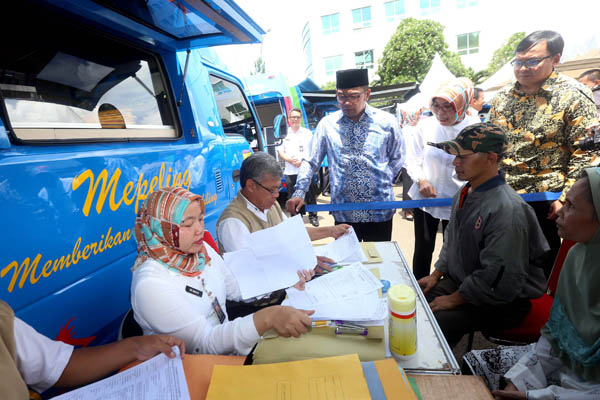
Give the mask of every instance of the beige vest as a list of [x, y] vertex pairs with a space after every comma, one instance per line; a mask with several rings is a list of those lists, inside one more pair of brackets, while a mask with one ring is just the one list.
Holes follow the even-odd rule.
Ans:
[[16, 359], [16, 345], [14, 335], [14, 312], [5, 302], [0, 300], [0, 398], [7, 400], [24, 400], [29, 399], [29, 391], [21, 375], [17, 368]]
[[[267, 213], [267, 220], [266, 222], [255, 215], [247, 206], [247, 200], [241, 195], [241, 188], [237, 195], [222, 213], [217, 222], [218, 227], [224, 219], [231, 218], [235, 218], [241, 221], [248, 229], [250, 233], [251, 233], [275, 226], [283, 222], [282, 212], [281, 208], [277, 202], [273, 205]], [[219, 238], [219, 250], [222, 255], [224, 253], [224, 249]]]

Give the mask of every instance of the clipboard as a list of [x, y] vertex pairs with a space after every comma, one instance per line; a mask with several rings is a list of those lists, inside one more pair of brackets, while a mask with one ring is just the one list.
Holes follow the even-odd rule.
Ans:
[[361, 246], [365, 255], [367, 259], [367, 261], [363, 261], [363, 264], [381, 263], [384, 261], [383, 260], [378, 251], [376, 247], [374, 242], [361, 242]]

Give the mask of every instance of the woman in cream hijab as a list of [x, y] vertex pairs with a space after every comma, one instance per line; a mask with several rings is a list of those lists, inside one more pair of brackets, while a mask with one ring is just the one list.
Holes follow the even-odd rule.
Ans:
[[494, 390], [494, 395], [500, 399], [600, 399], [600, 187], [600, 168], [587, 168], [582, 178], [575, 183], [567, 194], [565, 204], [558, 213], [557, 225], [560, 237], [579, 242], [571, 248], [561, 270], [557, 291], [548, 321], [541, 331], [542, 335], [537, 343], [517, 349], [525, 349], [526, 353], [499, 379], [494, 378], [492, 370], [504, 364], [519, 351], [512, 347], [468, 353], [464, 359], [474, 371], [482, 375], [492, 390], [503, 379], [508, 382], [504, 390]]
[[[431, 198], [452, 198], [464, 182], [457, 179], [453, 163], [454, 157], [437, 148], [427, 145], [428, 142], [439, 142], [453, 140], [465, 127], [480, 122], [479, 117], [466, 115], [473, 93], [473, 83], [467, 78], [455, 78], [442, 85], [432, 97], [430, 107], [435, 117], [422, 120], [412, 129], [411, 142], [406, 141], [407, 158], [405, 167], [413, 183], [408, 193], [412, 200], [421, 200]], [[422, 207], [413, 210], [415, 241], [412, 266], [414, 275], [417, 280], [429, 275], [440, 219], [444, 230], [450, 217], [450, 205], [442, 207]]]

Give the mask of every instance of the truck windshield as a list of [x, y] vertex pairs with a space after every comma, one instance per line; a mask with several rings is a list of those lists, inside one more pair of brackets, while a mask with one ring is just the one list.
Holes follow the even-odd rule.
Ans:
[[127, 45], [59, 21], [53, 17], [32, 16], [43, 35], [31, 41], [25, 31], [15, 35], [3, 45], [3, 56], [0, 62], [0, 88], [10, 124], [16, 137], [25, 140], [104, 139], [121, 139], [135, 137], [176, 137], [172, 113], [158, 64], [153, 57]]

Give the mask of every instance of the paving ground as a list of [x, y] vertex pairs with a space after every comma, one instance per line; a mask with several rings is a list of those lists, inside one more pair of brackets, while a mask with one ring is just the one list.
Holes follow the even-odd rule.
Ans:
[[[414, 230], [412, 221], [401, 218], [403, 217], [397, 211], [393, 219], [392, 240], [398, 243], [403, 254], [410, 266], [412, 264], [412, 260], [414, 249]], [[473, 343], [473, 349], [480, 349], [494, 347], [494, 345], [486, 340], [480, 333], [476, 333]], [[467, 345], [467, 335], [455, 347], [453, 351], [457, 360], [460, 364], [463, 355], [466, 351]], [[318, 215], [320, 226], [332, 226], [334, 222], [333, 218], [329, 213], [321, 212]], [[442, 243], [442, 234], [440, 229], [437, 235], [432, 266], [438, 258]], [[317, 204], [327, 204], [331, 201], [328, 196], [320, 196], [317, 200]], [[398, 200], [401, 200], [401, 186], [395, 186], [394, 191]], [[334, 239], [328, 238], [313, 243], [327, 243]], [[311, 226], [308, 220], [308, 216], [305, 214], [304, 219], [306, 226]]]

